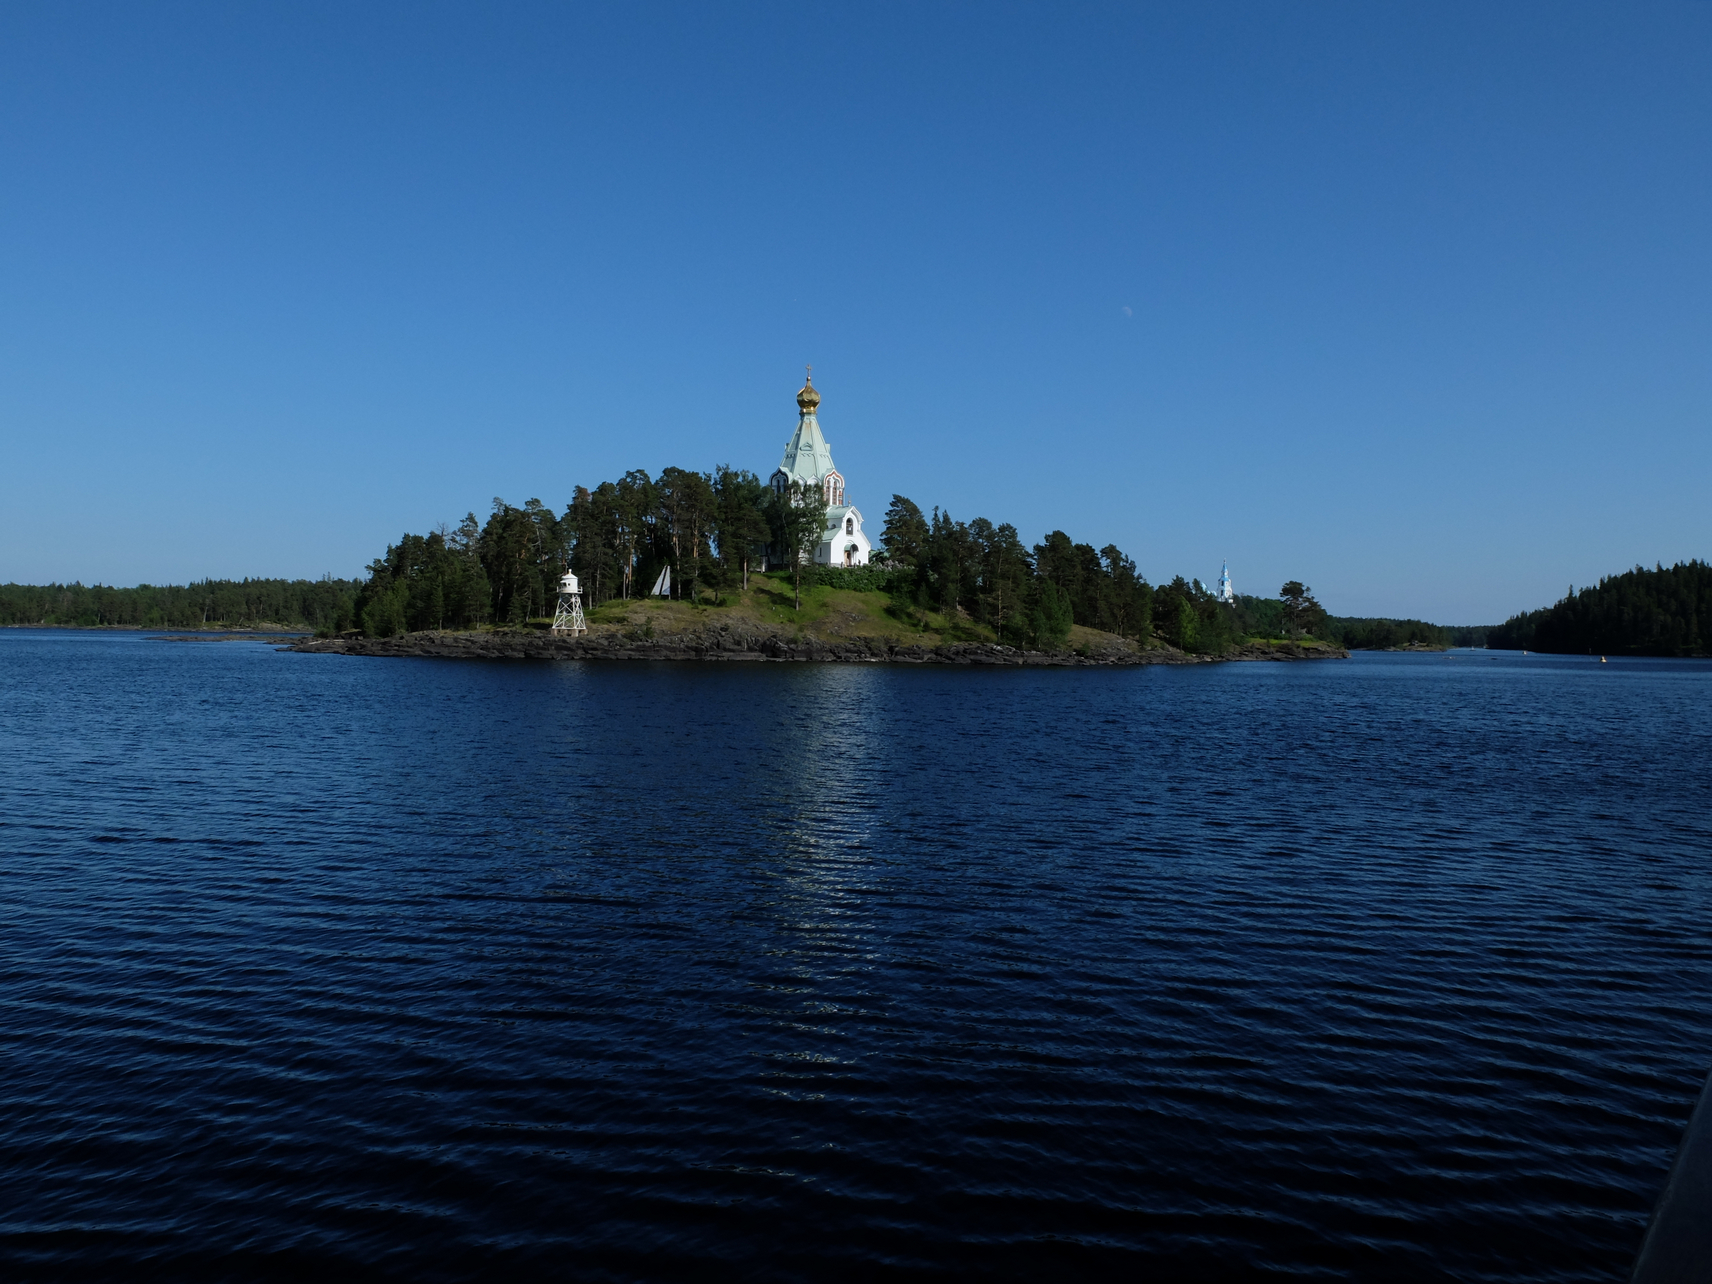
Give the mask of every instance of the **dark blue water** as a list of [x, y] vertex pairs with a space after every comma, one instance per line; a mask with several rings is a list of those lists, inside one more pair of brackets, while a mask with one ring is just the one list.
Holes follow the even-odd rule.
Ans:
[[1124, 671], [995, 671], [791, 665], [485, 664], [283, 655], [261, 645], [6, 631], [0, 649], [0, 1274], [10, 1278], [832, 1278], [911, 1277], [1619, 1280], [1628, 1267], [1712, 1053], [1712, 664], [1451, 655]]

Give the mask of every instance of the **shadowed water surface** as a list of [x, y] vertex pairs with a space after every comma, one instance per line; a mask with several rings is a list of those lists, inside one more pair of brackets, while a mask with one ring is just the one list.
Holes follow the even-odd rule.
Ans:
[[1712, 1053], [1712, 665], [1460, 654], [1128, 671], [1004, 671], [786, 665], [497, 664], [361, 660], [128, 636], [5, 632], [0, 639], [0, 1271], [9, 1276], [656, 1278], [1000, 1277], [1616, 1280], [1626, 1272]]

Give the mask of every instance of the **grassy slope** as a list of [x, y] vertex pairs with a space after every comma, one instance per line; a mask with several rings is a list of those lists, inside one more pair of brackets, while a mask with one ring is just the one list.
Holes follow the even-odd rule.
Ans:
[[[945, 642], [995, 641], [994, 631], [965, 617], [951, 619], [939, 613], [895, 607], [887, 594], [804, 585], [801, 611], [793, 609], [793, 592], [789, 576], [751, 576], [749, 591], [726, 594], [721, 605], [652, 599], [607, 602], [587, 615], [592, 632], [651, 629], [655, 635], [666, 636], [727, 624], [758, 632], [797, 633], [827, 641], [861, 637], [878, 637], [933, 647]], [[1097, 649], [1133, 648], [1134, 644], [1107, 633], [1075, 626], [1068, 641], [1070, 647], [1091, 646]]]

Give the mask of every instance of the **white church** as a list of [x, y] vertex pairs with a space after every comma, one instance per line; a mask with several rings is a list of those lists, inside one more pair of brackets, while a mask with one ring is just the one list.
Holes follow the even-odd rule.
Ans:
[[828, 503], [827, 526], [814, 554], [814, 562], [825, 565], [851, 567], [867, 565], [872, 545], [863, 531], [863, 518], [858, 509], [846, 502], [845, 479], [833, 463], [829, 446], [818, 424], [817, 411], [821, 398], [812, 385], [812, 369], [797, 397], [799, 420], [795, 433], [787, 443], [782, 462], [768, 482], [781, 495], [791, 484], [821, 487]]

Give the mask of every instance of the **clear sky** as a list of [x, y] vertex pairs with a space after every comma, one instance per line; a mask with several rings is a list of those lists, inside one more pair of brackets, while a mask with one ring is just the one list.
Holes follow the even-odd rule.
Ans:
[[0, 581], [164, 582], [211, 576], [356, 574], [400, 534], [535, 496], [562, 509], [573, 489], [642, 466], [774, 468], [795, 422], [793, 395], [812, 361], [835, 457], [874, 532], [894, 491], [952, 512], [1124, 548], [1150, 579], [1216, 576], [1224, 559], [1243, 593], [1304, 579], [1332, 612], [1491, 622], [1629, 566], [1712, 554], [1712, 4], [653, 5], [293, 3], [0, 6]]

